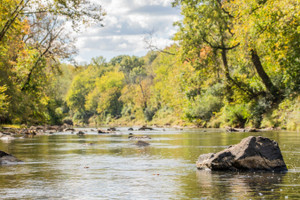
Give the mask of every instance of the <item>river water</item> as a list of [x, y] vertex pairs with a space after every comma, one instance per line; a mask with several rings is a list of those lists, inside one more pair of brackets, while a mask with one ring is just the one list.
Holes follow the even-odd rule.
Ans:
[[[24, 139], [18, 139], [8, 142], [0, 141], [0, 150], [7, 152], [24, 161], [23, 164], [4, 166], [0, 166], [0, 199], [70, 199], [74, 200], [93, 199], [219, 199], [300, 199], [300, 134], [295, 132], [234, 133], [226, 133], [219, 130], [205, 129], [189, 129], [179, 130], [173, 129], [149, 131], [132, 131], [136, 135], [149, 135], [152, 139], [147, 141], [151, 144], [145, 148], [134, 145], [134, 141], [128, 139], [129, 131], [125, 128], [121, 128], [116, 135], [99, 135], [89, 129], [79, 129], [87, 131], [85, 136], [77, 136], [69, 132]], [[215, 152], [222, 150], [230, 145], [238, 143], [244, 138], [251, 135], [261, 135], [272, 139], [278, 142], [289, 170], [286, 174], [270, 173], [257, 173], [219, 172], [201, 171], [196, 169], [195, 162], [200, 154]]]

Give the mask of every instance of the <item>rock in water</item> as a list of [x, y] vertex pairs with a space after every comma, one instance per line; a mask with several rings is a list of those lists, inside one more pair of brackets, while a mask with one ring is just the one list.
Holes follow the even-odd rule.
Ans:
[[259, 136], [257, 137], [251, 136], [244, 139], [238, 144], [230, 147], [220, 152], [200, 155], [196, 164], [198, 169], [203, 169], [207, 168], [216, 171], [230, 170], [231, 171], [287, 171], [287, 168], [282, 156], [278, 143], [270, 139]]
[[149, 130], [150, 131], [155, 130], [153, 128], [149, 127], [148, 127], [144, 125], [145, 126], [143, 126], [137, 130], [142, 131]]
[[83, 135], [86, 134], [82, 131], [80, 131], [76, 134], [79, 135]]
[[139, 140], [134, 144], [140, 147], [143, 147], [151, 145], [147, 142], [140, 140]]
[[0, 165], [13, 164], [15, 164], [19, 162], [23, 162], [22, 161], [11, 155], [5, 152], [1, 151], [0, 152]]

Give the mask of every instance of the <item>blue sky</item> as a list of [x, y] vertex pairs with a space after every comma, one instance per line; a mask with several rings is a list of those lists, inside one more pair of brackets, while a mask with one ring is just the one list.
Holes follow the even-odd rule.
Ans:
[[79, 51], [78, 55], [74, 58], [79, 62], [89, 62], [92, 57], [101, 56], [105, 57], [108, 61], [113, 57], [120, 55], [131, 55], [142, 56], [146, 54], [147, 50], [144, 38], [148, 36], [152, 32], [153, 43], [160, 48], [164, 48], [172, 43], [171, 39], [176, 31], [176, 27], [173, 27], [173, 22], [180, 20], [180, 12], [179, 8], [172, 8], [171, 4], [172, 0], [101, 0], [99, 2], [107, 13], [104, 19], [104, 27], [92, 26], [79, 35], [76, 45]]

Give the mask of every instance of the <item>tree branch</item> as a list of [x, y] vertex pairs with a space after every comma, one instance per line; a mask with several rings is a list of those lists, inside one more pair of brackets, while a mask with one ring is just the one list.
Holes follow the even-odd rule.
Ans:
[[19, 15], [20, 13], [26, 6], [30, 1], [31, 0], [26, 1], [26, 2], [22, 7], [22, 5], [24, 2], [24, 0], [21, 0], [21, 1], [17, 6], [13, 13], [12, 14], [12, 19], [8, 19], [0, 33], [0, 41], [2, 41], [5, 35], [11, 26], [15, 21]]

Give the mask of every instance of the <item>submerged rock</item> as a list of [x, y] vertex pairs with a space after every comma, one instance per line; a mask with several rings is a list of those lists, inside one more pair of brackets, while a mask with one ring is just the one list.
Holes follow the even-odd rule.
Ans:
[[232, 146], [220, 152], [200, 155], [196, 164], [198, 169], [203, 169], [207, 168], [212, 170], [219, 171], [227, 170], [234, 171], [287, 171], [287, 168], [282, 156], [278, 143], [270, 139], [259, 136], [257, 137], [251, 136], [242, 140], [239, 144]]
[[130, 135], [129, 134], [128, 139], [138, 140], [145, 139], [151, 139], [151, 137], [149, 136], [137, 136]]
[[140, 140], [139, 140], [134, 144], [141, 147], [149, 146], [150, 144], [147, 142]]
[[0, 151], [0, 165], [15, 164], [19, 163], [17, 162], [22, 162], [22, 161], [13, 156], [12, 155], [2, 151]]

